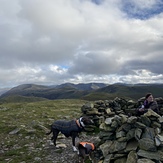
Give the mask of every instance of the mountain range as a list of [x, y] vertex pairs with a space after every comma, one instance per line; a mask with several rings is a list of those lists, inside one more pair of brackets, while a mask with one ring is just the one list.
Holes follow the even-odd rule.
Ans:
[[146, 93], [151, 92], [154, 96], [155, 97], [162, 97], [163, 93], [163, 84], [137, 84], [133, 85], [129, 84], [124, 84], [118, 83], [114, 84], [94, 83], [87, 83], [89, 84], [82, 83], [78, 84], [68, 83], [63, 83], [65, 84], [48, 86], [43, 85], [29, 84], [25, 84], [14, 87], [4, 93], [0, 96], [0, 100], [3, 101], [7, 100], [8, 101], [21, 101], [19, 100], [29, 101], [34, 100], [32, 101], [43, 100], [66, 99], [73, 99], [94, 100], [101, 100], [112, 99], [116, 97], [128, 98], [131, 99], [136, 100], [144, 96], [145, 96]]

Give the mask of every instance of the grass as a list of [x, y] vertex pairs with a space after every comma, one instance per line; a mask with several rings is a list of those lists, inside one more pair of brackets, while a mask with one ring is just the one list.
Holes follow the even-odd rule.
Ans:
[[[82, 113], [81, 112], [81, 106], [87, 101], [81, 100], [47, 100], [43, 101], [33, 102], [9, 103], [1, 103], [0, 106], [0, 151], [4, 151], [0, 153], [0, 163], [16, 163], [25, 161], [26, 162], [40, 162], [35, 158], [39, 157], [43, 159], [46, 154], [44, 150], [42, 150], [47, 138], [45, 134], [45, 131], [43, 127], [49, 128], [49, 126], [54, 120], [59, 119], [68, 119], [68, 120], [80, 117]], [[8, 133], [18, 128], [18, 132], [12, 135]]]

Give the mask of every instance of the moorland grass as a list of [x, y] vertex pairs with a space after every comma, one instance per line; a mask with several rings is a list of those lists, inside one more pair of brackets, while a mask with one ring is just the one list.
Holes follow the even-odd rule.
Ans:
[[[16, 163], [25, 161], [26, 162], [36, 162], [34, 157], [39, 157], [43, 158], [46, 154], [42, 149], [44, 144], [46, 140], [45, 131], [41, 126], [48, 128], [54, 120], [59, 119], [63, 119], [63, 118], [68, 120], [80, 117], [82, 113], [81, 112], [81, 106], [87, 101], [81, 100], [75, 100], [71, 99], [71, 100], [65, 99], [67, 100], [49, 100], [34, 102], [29, 102], [9, 103], [5, 102], [0, 104], [0, 142], [3, 153], [0, 153], [0, 162], [5, 163], [5, 162]], [[19, 129], [17, 133], [13, 134], [13, 135], [8, 133], [18, 128]], [[30, 151], [31, 148], [33, 152]]]

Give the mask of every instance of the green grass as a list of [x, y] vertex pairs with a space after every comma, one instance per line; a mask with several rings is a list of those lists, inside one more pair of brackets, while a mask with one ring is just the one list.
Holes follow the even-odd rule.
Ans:
[[[81, 112], [81, 106], [87, 102], [83, 100], [46, 100], [44, 101], [32, 102], [10, 103], [1, 103], [0, 106], [0, 148], [2, 148], [5, 153], [0, 154], [0, 163], [8, 163], [6, 162], [15, 163], [24, 161], [27, 162], [38, 162], [34, 160], [35, 157], [39, 157], [43, 158], [47, 154], [42, 150], [42, 145], [46, 143], [47, 137], [46, 137], [44, 128], [41, 126], [48, 128], [53, 121], [57, 119], [63, 119], [63, 118], [68, 120], [80, 117], [82, 113]], [[17, 133], [13, 135], [8, 133], [16, 129], [20, 129]], [[31, 147], [34, 150], [37, 152], [30, 152]]]
[[81, 98], [83, 99], [91, 101], [96, 101], [97, 99], [100, 100], [113, 99], [117, 96], [112, 96], [107, 93], [103, 92], [92, 92], [94, 93], [90, 93], [86, 95], [83, 97]]

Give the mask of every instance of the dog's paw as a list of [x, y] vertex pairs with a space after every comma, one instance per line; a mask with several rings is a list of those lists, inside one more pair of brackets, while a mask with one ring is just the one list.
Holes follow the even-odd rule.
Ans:
[[71, 146], [73, 147], [73, 151], [76, 152], [78, 152], [78, 150], [75, 146]]
[[50, 146], [54, 146], [54, 144], [50, 139], [48, 142]]

